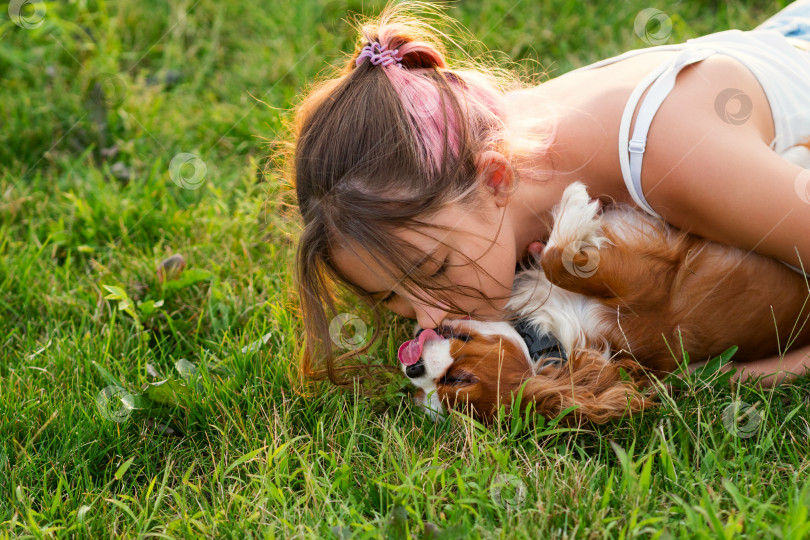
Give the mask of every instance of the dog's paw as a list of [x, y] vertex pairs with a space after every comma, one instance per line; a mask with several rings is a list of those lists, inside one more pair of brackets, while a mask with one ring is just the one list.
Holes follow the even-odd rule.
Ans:
[[591, 199], [584, 184], [575, 181], [565, 189], [560, 203], [554, 211], [554, 226], [546, 248], [557, 247], [563, 250], [570, 249], [577, 251], [586, 247], [598, 250], [607, 240], [602, 234], [602, 221], [600, 213], [601, 204], [598, 199]]

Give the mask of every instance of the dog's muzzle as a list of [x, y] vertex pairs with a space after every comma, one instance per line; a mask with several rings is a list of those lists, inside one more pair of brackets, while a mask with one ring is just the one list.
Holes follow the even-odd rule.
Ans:
[[422, 329], [420, 328], [413, 339], [405, 342], [399, 347], [397, 355], [399, 360], [405, 367], [405, 374], [410, 378], [417, 378], [425, 375], [425, 368], [422, 356], [424, 345], [427, 341], [446, 339], [431, 329]]

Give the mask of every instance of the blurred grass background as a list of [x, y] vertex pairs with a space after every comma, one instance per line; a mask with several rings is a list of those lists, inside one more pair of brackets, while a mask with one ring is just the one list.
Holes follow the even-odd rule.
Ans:
[[[105, 536], [330, 537], [733, 537], [802, 538], [808, 529], [808, 412], [806, 380], [765, 393], [744, 387], [732, 392], [715, 381], [692, 380], [688, 391], [657, 413], [590, 431], [570, 433], [542, 421], [508, 423], [489, 430], [459, 418], [437, 426], [413, 412], [403, 381], [394, 377], [373, 399], [321, 385], [304, 392], [296, 375], [301, 336], [291, 270], [298, 223], [271, 154], [286, 137], [284, 121], [308, 84], [328, 66], [342, 63], [356, 36], [343, 20], [351, 13], [376, 14], [382, 2], [348, 0], [242, 1], [69, 0], [21, 8], [32, 29], [14, 23], [15, 1], [0, 14], [0, 537], [101, 537]], [[750, 29], [786, 4], [772, 1], [615, 2], [471, 0], [452, 4], [448, 11], [499, 58], [542, 80], [629, 49], [649, 46], [634, 33], [634, 20], [641, 11], [654, 6], [674, 24], [667, 44], [729, 28]], [[756, 404], [761, 420], [749, 437], [736, 436], [722, 425], [727, 405], [737, 399]], [[179, 153], [192, 153], [206, 165], [204, 182], [187, 190], [170, 179], [169, 164]], [[98, 396], [106, 386], [117, 386], [151, 406], [111, 420]], [[157, 279], [156, 266], [178, 252], [186, 259], [185, 277], [170, 285]], [[395, 330], [375, 353], [375, 362], [392, 362]]]

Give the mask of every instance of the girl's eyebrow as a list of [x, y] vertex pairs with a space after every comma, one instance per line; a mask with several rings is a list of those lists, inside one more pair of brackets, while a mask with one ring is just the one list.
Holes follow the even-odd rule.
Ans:
[[[418, 263], [414, 264], [412, 268], [418, 268], [424, 265], [432, 260], [437, 252], [441, 249], [442, 245], [440, 244], [434, 249], [425, 255]], [[367, 294], [374, 296], [374, 295], [387, 294], [392, 290], [387, 288], [386, 290], [374, 291], [367, 291]]]

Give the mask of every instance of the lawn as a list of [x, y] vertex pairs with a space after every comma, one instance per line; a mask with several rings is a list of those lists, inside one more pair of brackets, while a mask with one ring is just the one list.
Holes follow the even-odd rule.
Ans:
[[[569, 430], [541, 419], [525, 422], [509, 418], [488, 429], [460, 416], [435, 424], [414, 411], [404, 379], [392, 376], [347, 390], [302, 381], [297, 372], [302, 332], [292, 269], [299, 224], [287, 182], [276, 158], [286, 139], [291, 109], [309, 83], [354, 46], [352, 28], [340, 20], [350, 11], [373, 14], [381, 2], [354, 0], [239, 1], [73, 0], [23, 7], [15, 0], [0, 14], [0, 395], [0, 537], [62, 537], [379, 538], [502, 538], [702, 537], [803, 538], [810, 529], [810, 485], [805, 478], [810, 434], [807, 378], [765, 392], [752, 386], [730, 387], [715, 373], [691, 377], [680, 394], [643, 416], [591, 429]], [[465, 0], [448, 10], [502, 62], [507, 60], [538, 81], [628, 49], [675, 42], [726, 28], [751, 28], [785, 3], [772, 1], [582, 2], [574, 0]], [[370, 362], [393, 365], [395, 348], [409, 324], [391, 316]], [[633, 24], [649, 8], [659, 9], [666, 25], [643, 35]], [[342, 309], [365, 322], [372, 319], [348, 297]]]

